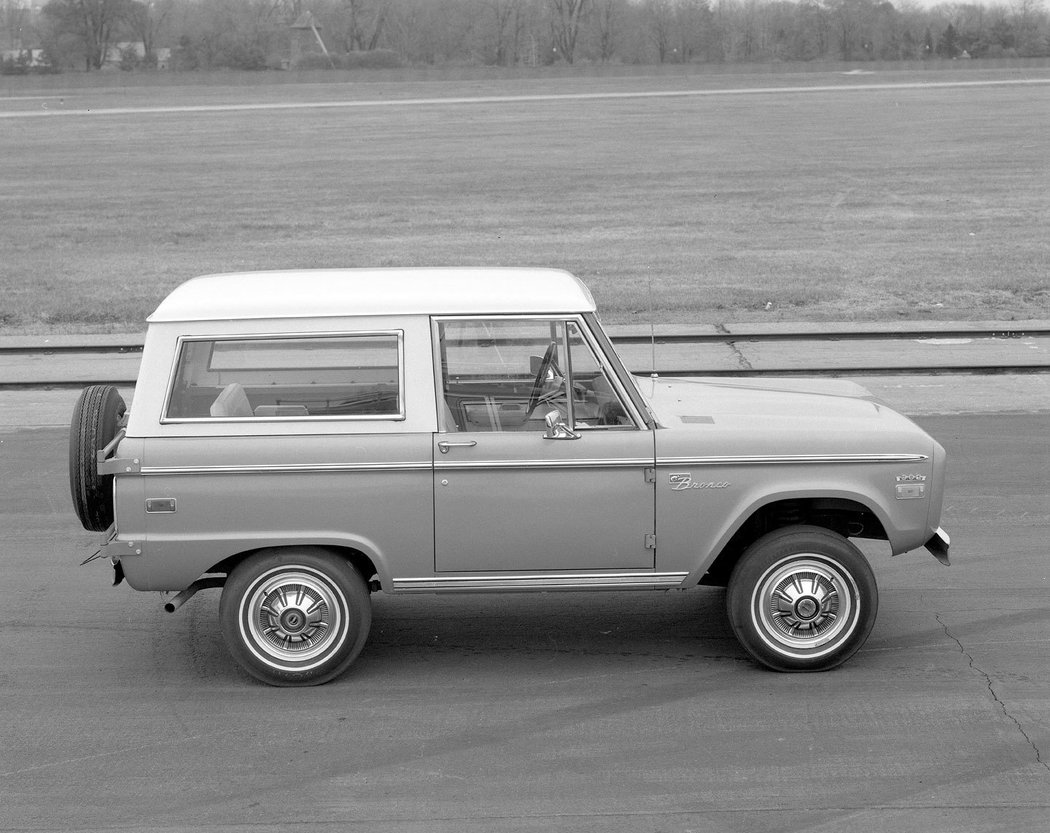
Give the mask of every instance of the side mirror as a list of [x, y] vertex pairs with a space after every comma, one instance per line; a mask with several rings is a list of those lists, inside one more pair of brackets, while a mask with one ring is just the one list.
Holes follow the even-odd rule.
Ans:
[[564, 422], [562, 416], [559, 411], [555, 410], [545, 414], [545, 421], [547, 428], [543, 438], [547, 439], [570, 440], [579, 439], [581, 435], [568, 427]]

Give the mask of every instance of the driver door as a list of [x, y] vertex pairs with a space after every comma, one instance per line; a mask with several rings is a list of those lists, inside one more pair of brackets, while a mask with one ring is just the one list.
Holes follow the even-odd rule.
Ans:
[[435, 567], [438, 572], [533, 572], [613, 570], [653, 570], [656, 561], [653, 546], [655, 487], [649, 475], [654, 464], [654, 433], [632, 419], [578, 319], [532, 318], [453, 318], [434, 322], [443, 428], [434, 437]]

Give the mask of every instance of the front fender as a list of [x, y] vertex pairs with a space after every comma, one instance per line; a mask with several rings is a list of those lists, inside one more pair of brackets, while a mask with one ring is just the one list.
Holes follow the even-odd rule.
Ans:
[[853, 491], [810, 488], [811, 489], [780, 490], [752, 498], [738, 507], [730, 519], [720, 526], [701, 551], [695, 553], [696, 559], [684, 584], [691, 585], [699, 583], [716, 559], [749, 519], [773, 504], [784, 501], [812, 499], [832, 499], [848, 501], [859, 505], [876, 516], [889, 535], [890, 514], [885, 507], [870, 497]]
[[843, 482], [842, 471], [828, 471], [826, 466], [813, 467], [811, 471], [778, 469], [774, 484], [766, 471], [704, 470], [701, 481], [706, 488], [674, 489], [670, 478], [682, 473], [666, 470], [658, 474], [657, 501], [658, 568], [662, 570], [687, 572], [689, 576], [685, 584], [697, 583], [733, 537], [757, 512], [777, 502], [810, 499], [833, 499], [854, 502], [876, 517], [885, 531], [892, 553], [896, 554], [920, 547], [929, 539], [927, 500], [898, 501], [894, 497], [895, 476], [901, 467], [881, 463], [865, 470], [859, 482]]

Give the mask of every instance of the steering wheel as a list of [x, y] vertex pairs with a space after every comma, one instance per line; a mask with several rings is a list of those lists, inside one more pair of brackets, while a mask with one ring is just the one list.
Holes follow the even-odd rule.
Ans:
[[556, 349], [556, 342], [552, 341], [547, 348], [543, 356], [533, 383], [526, 412], [527, 414], [531, 414], [542, 398], [541, 393], [548, 373], [554, 364], [554, 357]]

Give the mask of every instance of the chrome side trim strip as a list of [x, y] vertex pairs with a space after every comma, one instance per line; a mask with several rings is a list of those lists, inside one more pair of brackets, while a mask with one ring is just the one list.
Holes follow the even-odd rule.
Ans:
[[921, 463], [930, 460], [927, 454], [847, 454], [825, 455], [746, 455], [691, 457], [659, 457], [656, 462], [658, 466], [720, 466], [743, 465], [798, 465], [831, 464], [900, 463]]
[[596, 458], [594, 459], [571, 459], [527, 460], [523, 459], [447, 461], [443, 460], [435, 461], [434, 470], [495, 469], [532, 469], [577, 468], [589, 469], [600, 468], [637, 468], [650, 467], [654, 464], [652, 458]]
[[267, 473], [271, 474], [326, 473], [349, 473], [431, 471], [431, 462], [345, 464], [298, 464], [276, 465], [231, 465], [168, 467], [141, 467], [141, 475], [162, 475], [170, 476], [206, 474], [248, 474]]
[[[670, 467], [695, 466], [782, 465], [847, 464], [882, 463], [922, 463], [930, 460], [927, 454], [844, 454], [840, 455], [757, 455], [690, 457], [662, 457], [657, 459], [656, 465]], [[140, 473], [148, 476], [167, 475], [277, 473], [301, 473], [429, 471], [433, 465], [428, 461], [397, 463], [327, 464], [228, 465], [167, 467], [159, 466], [143, 466]], [[640, 468], [654, 465], [650, 458], [598, 458], [600, 459], [439, 461], [433, 464], [434, 470], [537, 469], [576, 468], [588, 469], [603, 468]]]
[[579, 574], [549, 574], [518, 576], [485, 575], [479, 576], [445, 576], [421, 578], [396, 578], [392, 580], [393, 591], [405, 593], [418, 592], [511, 591], [543, 591], [587, 589], [591, 590], [602, 589], [616, 590], [633, 589], [666, 589], [680, 586], [689, 573], [668, 573], [639, 572], [633, 573]]

